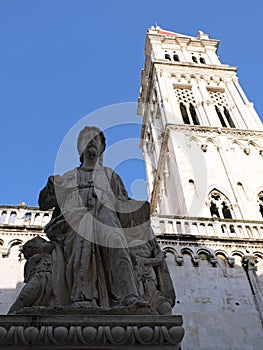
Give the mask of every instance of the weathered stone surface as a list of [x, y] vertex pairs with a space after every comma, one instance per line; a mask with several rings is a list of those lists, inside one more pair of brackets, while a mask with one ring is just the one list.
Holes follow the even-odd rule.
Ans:
[[19, 346], [20, 349], [25, 349], [32, 346], [41, 349], [52, 349], [56, 348], [63, 349], [71, 348], [78, 349], [122, 349], [126, 348], [133, 349], [168, 349], [179, 350], [181, 341], [184, 335], [184, 330], [182, 326], [182, 317], [174, 315], [172, 316], [139, 316], [131, 315], [107, 316], [97, 315], [75, 316], [77, 315], [63, 316], [56, 315], [50, 316], [40, 316], [10, 315], [8, 316], [0, 316], [0, 348], [10, 349], [14, 346]]
[[27, 261], [25, 265], [25, 285], [8, 313], [12, 314], [22, 309], [32, 313], [32, 307], [42, 306], [47, 307], [64, 306], [82, 309], [87, 307], [94, 310], [107, 309], [114, 314], [114, 309], [124, 307], [126, 313], [137, 308], [142, 312], [145, 303], [144, 313], [148, 314], [148, 306], [152, 309], [152, 313], [167, 315], [172, 313], [172, 308], [175, 302], [175, 293], [165, 260], [165, 254], [161, 251], [150, 225], [150, 216], [149, 203], [130, 199], [120, 178], [112, 169], [103, 166], [102, 158], [105, 147], [105, 138], [101, 130], [95, 127], [86, 127], [80, 132], [77, 144], [81, 165], [63, 175], [50, 176], [46, 185], [39, 194], [39, 209], [54, 209], [51, 221], [46, 225], [45, 229], [49, 242], [39, 237], [34, 238], [23, 245], [23, 253]]

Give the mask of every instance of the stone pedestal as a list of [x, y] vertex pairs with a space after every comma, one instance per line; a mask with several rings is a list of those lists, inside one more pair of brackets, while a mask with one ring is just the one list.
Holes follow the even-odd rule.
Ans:
[[41, 315], [8, 315], [6, 316], [0, 316], [0, 349], [13, 349], [15, 345], [21, 349], [27, 349], [31, 348], [44, 349], [99, 349], [103, 350], [126, 349], [132, 350], [155, 349], [164, 349], [181, 350], [180, 344], [184, 335], [184, 330], [182, 326], [182, 317], [177, 315], [166, 316], [146, 315]]

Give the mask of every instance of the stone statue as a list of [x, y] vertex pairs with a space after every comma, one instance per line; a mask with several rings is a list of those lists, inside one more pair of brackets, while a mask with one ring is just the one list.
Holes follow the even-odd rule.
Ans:
[[154, 239], [150, 241], [141, 243], [137, 240], [136, 245], [130, 248], [134, 264], [137, 280], [139, 292], [142, 297], [146, 300], [157, 313], [163, 315], [172, 313], [172, 308], [171, 301], [174, 297], [174, 292], [169, 283], [164, 287], [162, 283], [162, 278], [164, 273], [168, 274], [167, 268], [164, 262], [165, 254], [160, 248], [156, 240]]
[[24, 281], [26, 284], [21, 291], [17, 299], [8, 312], [11, 313], [16, 312], [24, 307], [37, 306], [49, 306], [54, 303], [52, 289], [52, 281], [51, 277], [52, 269], [52, 264], [51, 253], [54, 247], [53, 243], [47, 241], [40, 237], [35, 237], [24, 244], [22, 252], [27, 260], [24, 270]]
[[[150, 219], [149, 203], [130, 199], [119, 176], [111, 169], [103, 166], [103, 154], [106, 145], [105, 138], [101, 130], [95, 127], [86, 127], [80, 132], [77, 145], [80, 158], [80, 166], [62, 175], [50, 176], [46, 185], [39, 195], [39, 206], [42, 211], [54, 208], [52, 219], [45, 227], [45, 231], [54, 249], [52, 251], [52, 272], [45, 288], [52, 289], [52, 296], [49, 292], [49, 306], [68, 306], [72, 308], [109, 309], [136, 307], [143, 305], [150, 305], [155, 313], [164, 314], [170, 313], [175, 301], [174, 291], [164, 257], [150, 227]], [[140, 253], [136, 247], [137, 241], [144, 242]], [[38, 305], [48, 305], [41, 300]], [[17, 311], [16, 307], [11, 308], [10, 312]], [[35, 301], [29, 305], [37, 305]]]

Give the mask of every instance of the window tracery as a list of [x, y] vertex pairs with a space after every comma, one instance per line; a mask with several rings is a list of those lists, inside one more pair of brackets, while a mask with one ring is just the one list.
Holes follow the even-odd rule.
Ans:
[[175, 92], [180, 109], [183, 120], [185, 124], [189, 124], [200, 125], [200, 124], [196, 109], [196, 104], [193, 93], [191, 89], [183, 88], [175, 88]]
[[227, 127], [234, 128], [236, 127], [230, 114], [229, 109], [229, 108], [226, 97], [224, 92], [220, 91], [212, 91], [210, 90], [209, 92], [212, 102], [215, 107], [215, 109], [221, 124], [223, 127]]

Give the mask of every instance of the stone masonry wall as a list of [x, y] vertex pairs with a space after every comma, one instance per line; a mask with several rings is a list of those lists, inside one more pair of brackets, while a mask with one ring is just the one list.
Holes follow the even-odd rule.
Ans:
[[[174, 254], [174, 250], [166, 242], [163, 246], [167, 252], [167, 261], [176, 291], [177, 298], [177, 302], [173, 312], [176, 314], [182, 314], [185, 331], [185, 336], [183, 342], [183, 350], [224, 350], [228, 349], [243, 350], [262, 350], [263, 336], [261, 321], [247, 277], [239, 256], [235, 256], [235, 262], [232, 266], [233, 261], [227, 259], [222, 255], [218, 254], [216, 258], [212, 258], [204, 249], [200, 249], [197, 255], [197, 248], [193, 255], [194, 249], [181, 249], [180, 255]], [[258, 273], [262, 276], [263, 270]], [[212, 252], [211, 247], [207, 251]]]

